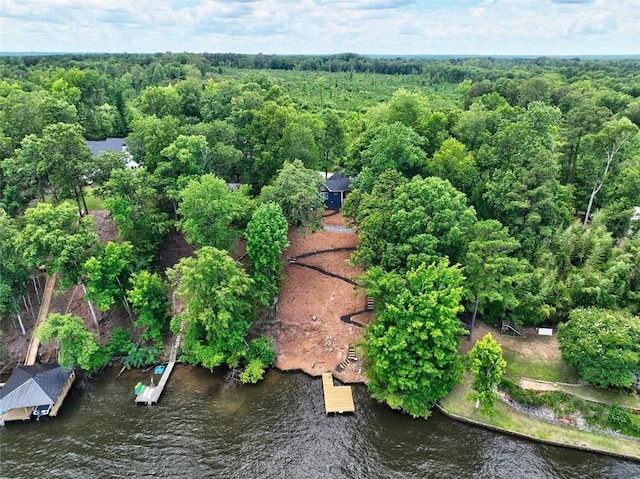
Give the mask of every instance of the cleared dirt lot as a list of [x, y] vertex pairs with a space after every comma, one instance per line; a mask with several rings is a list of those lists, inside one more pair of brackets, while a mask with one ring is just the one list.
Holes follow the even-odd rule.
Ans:
[[[358, 360], [352, 361], [342, 370], [338, 367], [347, 357], [349, 346], [357, 344], [364, 332], [361, 327], [341, 321], [340, 317], [348, 313], [364, 309], [365, 297], [361, 289], [345, 281], [287, 261], [290, 259], [309, 252], [339, 248], [354, 248], [359, 243], [355, 231], [345, 232], [340, 230], [345, 227], [342, 215], [326, 212], [323, 224], [331, 231], [324, 230], [302, 236], [295, 230], [291, 231], [289, 237], [291, 245], [284, 253], [285, 261], [285, 277], [276, 318], [267, 328], [268, 333], [275, 338], [277, 352], [276, 367], [282, 370], [301, 370], [315, 377], [331, 370], [337, 378], [346, 383], [365, 381], [362, 361], [357, 349]], [[362, 270], [348, 266], [346, 261], [351, 251], [334, 251], [301, 258], [299, 262], [319, 267], [331, 273], [353, 279], [362, 274]], [[365, 323], [370, 319], [371, 313], [355, 316], [357, 322]]]

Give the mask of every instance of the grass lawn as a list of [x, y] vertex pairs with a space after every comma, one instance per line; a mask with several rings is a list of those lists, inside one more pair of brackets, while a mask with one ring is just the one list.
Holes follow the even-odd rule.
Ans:
[[452, 392], [439, 403], [446, 413], [479, 424], [555, 444], [591, 449], [640, 459], [640, 441], [632, 439], [624, 439], [599, 433], [583, 431], [569, 426], [556, 425], [539, 420], [522, 413], [501, 401], [497, 401], [494, 416], [488, 416], [476, 410], [472, 401], [467, 400], [467, 396], [471, 393], [470, 379], [468, 376], [463, 383], [455, 387]]
[[503, 355], [507, 363], [506, 373], [513, 376], [525, 377], [539, 380], [557, 382], [576, 383], [580, 380], [576, 371], [571, 368], [560, 357], [540, 354], [536, 355], [520, 352], [514, 349], [503, 347]]
[[104, 209], [103, 203], [102, 199], [98, 197], [93, 194], [93, 188], [88, 186], [85, 190], [85, 200], [89, 211], [101, 210]]

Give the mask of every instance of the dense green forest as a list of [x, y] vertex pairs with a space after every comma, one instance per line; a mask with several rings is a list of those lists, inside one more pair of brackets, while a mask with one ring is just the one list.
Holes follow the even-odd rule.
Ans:
[[[253, 319], [277, 297], [282, 271], [280, 260], [288, 226], [318, 227], [322, 200], [319, 171], [340, 171], [352, 178], [352, 188], [343, 212], [358, 226], [361, 244], [350, 260], [368, 270], [362, 281], [377, 301], [379, 320], [366, 334], [369, 367], [379, 396], [419, 415], [420, 405], [443, 396], [405, 398], [402, 383], [391, 393], [388, 374], [404, 375], [386, 362], [393, 342], [412, 345], [412, 325], [391, 336], [389, 331], [408, 319], [397, 311], [416, 310], [428, 332], [439, 331], [449, 340], [428, 346], [442, 349], [441, 373], [446, 387], [460, 376], [455, 344], [463, 331], [453, 318], [464, 310], [470, 318], [498, 326], [503, 319], [518, 325], [559, 325], [587, 307], [591, 316], [640, 314], [640, 221], [631, 220], [640, 202], [640, 60], [481, 58], [375, 58], [356, 55], [312, 56], [165, 53], [155, 54], [25, 56], [0, 58], [0, 306], [4, 329], [10, 316], [20, 313], [28, 279], [44, 264], [48, 274], [59, 273], [62, 288], [81, 282], [100, 311], [122, 307], [132, 319], [133, 331], [118, 331], [107, 346], [76, 346], [93, 354], [65, 352], [68, 362], [94, 371], [112, 356], [122, 356], [135, 366], [158, 352], [168, 320], [170, 288], [188, 307], [170, 323], [174, 331], [186, 324], [183, 360], [211, 368], [224, 364], [238, 371], [242, 382], [257, 382], [275, 356], [268, 338], [250, 336]], [[152, 259], [163, 237], [176, 228], [197, 250], [169, 271], [158, 271]], [[119, 227], [119, 243], [98, 244], [86, 199], [101, 201]], [[123, 136], [139, 168], [128, 168], [127, 153], [105, 152], [93, 158], [84, 141]], [[630, 344], [627, 372], [613, 387], [630, 387], [639, 368], [640, 349]], [[63, 337], [65, 328], [78, 327], [72, 318], [58, 316], [46, 335]], [[230, 256], [239, 240], [247, 240], [248, 260], [241, 264]], [[401, 361], [404, 366], [420, 360], [424, 343]], [[426, 289], [443, 292], [426, 301], [421, 295]], [[226, 183], [243, 185], [231, 192]]]

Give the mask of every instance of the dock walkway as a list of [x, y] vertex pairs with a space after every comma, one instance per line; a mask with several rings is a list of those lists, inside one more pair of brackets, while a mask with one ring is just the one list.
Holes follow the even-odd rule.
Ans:
[[326, 414], [335, 413], [354, 412], [355, 410], [351, 387], [349, 386], [335, 386], [333, 382], [333, 377], [332, 373], [323, 373], [322, 376], [325, 406], [325, 410]]
[[25, 360], [24, 365], [28, 366], [36, 364], [37, 355], [40, 344], [40, 340], [36, 337], [36, 332], [39, 326], [44, 323], [49, 312], [50, 306], [53, 296], [58, 275], [57, 273], [47, 277], [42, 300], [37, 319], [31, 338]]
[[157, 385], [145, 385], [141, 392], [136, 396], [135, 401], [136, 404], [140, 404], [153, 405], [157, 404], [176, 363], [177, 356], [177, 352], [181, 342], [184, 323], [181, 323], [181, 327], [180, 332], [177, 336], [171, 351], [169, 361]]

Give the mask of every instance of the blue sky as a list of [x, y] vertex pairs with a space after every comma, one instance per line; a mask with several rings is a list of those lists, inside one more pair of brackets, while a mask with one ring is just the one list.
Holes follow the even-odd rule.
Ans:
[[402, 55], [411, 54], [542, 55], [640, 55], [640, 0], [308, 0], [2, 0], [0, 4], [0, 51], [77, 52], [221, 52], [283, 54], [327, 54], [343, 52]]

